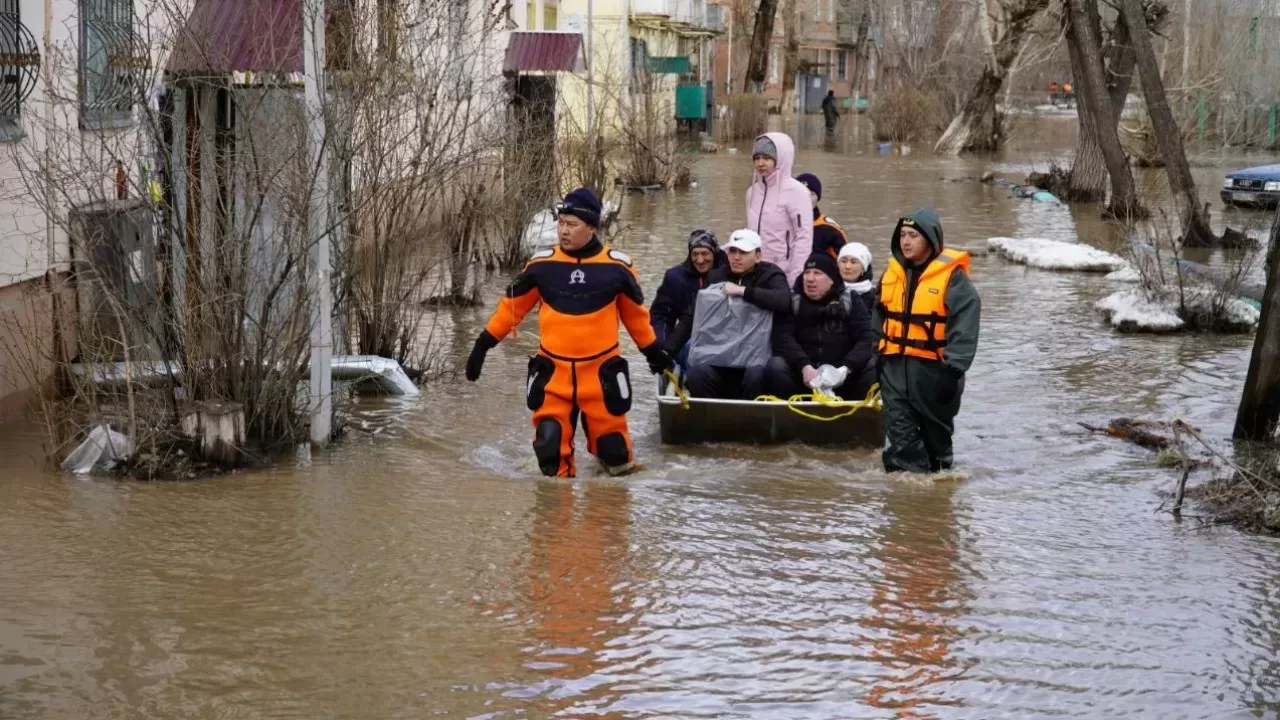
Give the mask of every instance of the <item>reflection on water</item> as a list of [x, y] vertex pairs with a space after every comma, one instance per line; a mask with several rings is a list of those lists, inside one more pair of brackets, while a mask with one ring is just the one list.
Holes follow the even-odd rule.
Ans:
[[[66, 479], [40, 470], [36, 430], [0, 436], [0, 719], [64, 718], [757, 718], [1226, 717], [1280, 710], [1280, 542], [1224, 530], [1198, 531], [1151, 512], [1171, 481], [1142, 450], [1078, 432], [1075, 422], [1123, 415], [1180, 416], [1214, 436], [1227, 436], [1250, 352], [1247, 338], [1118, 336], [1103, 329], [1091, 306], [1116, 287], [1099, 277], [1041, 272], [978, 256], [972, 274], [984, 300], [982, 346], [969, 379], [955, 447], [964, 482], [924, 485], [883, 475], [874, 454], [798, 448], [663, 447], [647, 378], [629, 419], [643, 471], [623, 481], [594, 477], [567, 484], [538, 478], [523, 399], [526, 356], [538, 346], [532, 330], [492, 351], [479, 384], [445, 378], [413, 400], [363, 400], [354, 431], [330, 453], [208, 482], [148, 485]], [[949, 245], [977, 248], [995, 234], [1051, 237], [1122, 250], [1128, 240], [1089, 208], [1014, 201], [1003, 187], [943, 180], [977, 176], [990, 167], [1011, 179], [1070, 152], [1071, 125], [1052, 121], [995, 160], [935, 158], [922, 147], [905, 156], [876, 154], [863, 119], [845, 118], [832, 151], [817, 124], [807, 127], [796, 169], [823, 177], [823, 209], [872, 250], [881, 270], [896, 217], [921, 204], [941, 210]], [[682, 259], [689, 230], [705, 226], [724, 236], [741, 224], [750, 158], [726, 153], [697, 159], [697, 188], [626, 199], [624, 244], [650, 294], [665, 268]], [[429, 315], [460, 363], [486, 315], [482, 309]], [[1194, 169], [1208, 196], [1222, 167]], [[496, 277], [485, 296], [491, 302], [504, 280]]]
[[937, 718], [929, 709], [945, 703], [942, 684], [961, 671], [951, 649], [960, 633], [955, 620], [964, 612], [957, 599], [957, 530], [952, 510], [952, 487], [948, 482], [929, 492], [890, 492], [882, 508], [886, 522], [881, 531], [879, 558], [883, 568], [883, 579], [875, 584], [870, 605], [872, 613], [863, 624], [875, 634], [871, 656], [885, 664], [886, 676], [868, 691], [865, 702], [872, 707], [894, 711], [893, 718]]

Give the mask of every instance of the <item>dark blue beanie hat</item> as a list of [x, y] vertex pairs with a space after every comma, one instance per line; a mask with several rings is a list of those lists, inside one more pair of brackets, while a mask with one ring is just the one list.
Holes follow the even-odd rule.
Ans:
[[557, 207], [557, 216], [570, 215], [578, 218], [593, 228], [599, 228], [602, 208], [601, 202], [593, 191], [585, 187], [580, 187], [568, 193]]
[[821, 200], [822, 194], [822, 185], [820, 179], [815, 175], [811, 173], [803, 173], [794, 178], [804, 185], [812, 192], [816, 194], [819, 200]]

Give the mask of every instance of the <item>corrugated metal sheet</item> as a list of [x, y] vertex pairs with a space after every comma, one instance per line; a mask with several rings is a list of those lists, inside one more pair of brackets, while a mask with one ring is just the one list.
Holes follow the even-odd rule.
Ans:
[[302, 34], [302, 0], [196, 0], [196, 4], [178, 36], [167, 66], [168, 72], [186, 76], [218, 76], [235, 72], [301, 73], [303, 69]]
[[504, 72], [562, 71], [573, 72], [580, 66], [582, 39], [581, 33], [516, 31], [510, 34], [503, 67]]

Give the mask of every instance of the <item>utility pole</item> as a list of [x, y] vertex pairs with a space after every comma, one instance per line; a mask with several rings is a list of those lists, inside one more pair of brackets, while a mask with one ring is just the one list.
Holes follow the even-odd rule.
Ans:
[[307, 237], [311, 244], [312, 271], [309, 278], [311, 299], [310, 366], [310, 407], [311, 411], [310, 440], [315, 447], [326, 447], [330, 441], [332, 433], [332, 351], [329, 212], [329, 154], [325, 152], [326, 133], [325, 110], [322, 93], [326, 90], [325, 84], [324, 0], [303, 0], [304, 95], [308, 125], [307, 130], [308, 166], [314, 174], [308, 197]]
[[593, 27], [594, 23], [593, 0], [588, 0], [587, 5], [586, 42], [587, 68], [587, 131], [590, 137], [593, 132], [594, 108], [593, 67], [594, 63], [593, 48]]

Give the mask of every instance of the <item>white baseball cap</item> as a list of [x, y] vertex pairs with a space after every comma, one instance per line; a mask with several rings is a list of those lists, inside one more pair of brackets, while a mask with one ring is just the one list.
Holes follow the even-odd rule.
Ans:
[[724, 247], [725, 250], [732, 249], [737, 249], [743, 252], [752, 252], [759, 251], [762, 246], [762, 241], [760, 237], [756, 232], [749, 229], [739, 229], [732, 233], [729, 240]]

